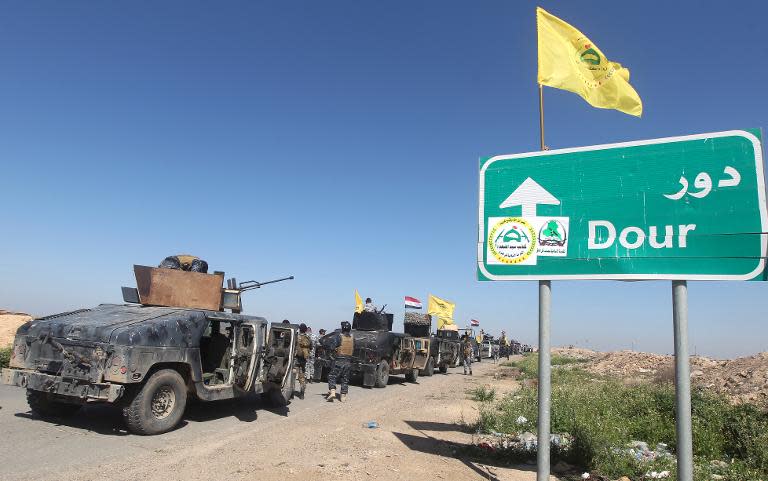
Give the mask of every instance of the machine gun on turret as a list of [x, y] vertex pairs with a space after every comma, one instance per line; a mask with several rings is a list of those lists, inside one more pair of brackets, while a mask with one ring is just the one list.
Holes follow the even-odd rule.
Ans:
[[227, 279], [227, 288], [222, 290], [222, 309], [229, 309], [234, 313], [240, 313], [242, 309], [241, 294], [246, 291], [260, 288], [265, 285], [294, 279], [294, 275], [282, 278], [263, 282], [253, 280], [241, 282], [238, 286], [237, 280], [234, 278]]
[[122, 287], [125, 302], [154, 306], [174, 307], [220, 311], [228, 308], [233, 313], [240, 313], [242, 309], [241, 294], [246, 291], [256, 289], [266, 285], [294, 279], [292, 276], [261, 282], [253, 280], [238, 283], [234, 277], [227, 280], [227, 287], [223, 288], [224, 273], [217, 271], [211, 274], [164, 268], [134, 265], [137, 288]]

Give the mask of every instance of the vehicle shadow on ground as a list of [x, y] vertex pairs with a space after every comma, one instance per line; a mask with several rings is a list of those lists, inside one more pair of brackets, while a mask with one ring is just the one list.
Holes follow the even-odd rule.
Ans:
[[[282, 416], [287, 416], [290, 410], [289, 406], [275, 407], [262, 402], [258, 394], [236, 399], [209, 402], [189, 401], [182, 419], [178, 425], [170, 432], [185, 428], [190, 422], [206, 422], [229, 417], [234, 417], [243, 422], [252, 422], [257, 420], [259, 411], [267, 411]], [[102, 435], [121, 436], [131, 435], [124, 423], [121, 411], [118, 407], [103, 405], [94, 405], [84, 407], [73, 415], [66, 417], [57, 417], [45, 418], [35, 415], [31, 411], [15, 413], [14, 416], [35, 422], [39, 422], [89, 431]]]
[[408, 381], [403, 377], [395, 376], [397, 377], [390, 377], [388, 381], [388, 386], [398, 386], [419, 385], [418, 380], [415, 382]]
[[[36, 415], [31, 412], [15, 413], [16, 417], [27, 419], [34, 422], [42, 422], [59, 426], [63, 426], [90, 431], [99, 434], [117, 436], [126, 436], [130, 434], [127, 430], [122, 418], [122, 414], [119, 409], [109, 406], [85, 406], [73, 415], [65, 417], [58, 417], [44, 418]], [[183, 420], [177, 429], [186, 424]]]
[[256, 420], [258, 416], [257, 412], [260, 407], [260, 401], [256, 399], [233, 399], [207, 402], [196, 402], [188, 405], [184, 418], [196, 422], [206, 422], [228, 417], [234, 417], [243, 422], [251, 422]]
[[[418, 379], [414, 382], [407, 381], [403, 376], [399, 376], [391, 375], [388, 380], [387, 386], [419, 385]], [[366, 389], [374, 389], [374, 386], [363, 386], [362, 377], [357, 376], [350, 379], [349, 385], [362, 387]], [[341, 383], [337, 382], [337, 390], [340, 388], [340, 384]], [[327, 381], [323, 381], [321, 382], [327, 385]]]
[[289, 406], [276, 407], [262, 401], [259, 394], [249, 394], [248, 396], [232, 399], [207, 402], [198, 401], [188, 404], [184, 418], [197, 422], [204, 422], [229, 417], [234, 417], [243, 422], [252, 422], [257, 420], [259, 411], [265, 411], [282, 416], [287, 416], [290, 410]]
[[417, 431], [432, 431], [447, 432], [451, 431], [462, 432], [469, 432], [469, 429], [465, 426], [454, 423], [447, 423], [427, 421], [406, 421], [404, 422]]
[[523, 471], [536, 471], [536, 466], [527, 464], [517, 465], [511, 465], [503, 459], [496, 459], [480, 455], [474, 455], [468, 444], [445, 440], [431, 435], [423, 431], [446, 432], [452, 431], [467, 432], [467, 428], [459, 424], [455, 424], [423, 421], [406, 421], [407, 424], [421, 433], [418, 435], [396, 432], [391, 433], [410, 449], [416, 451], [437, 456], [456, 459], [483, 478], [493, 481], [499, 481], [497, 474], [493, 471], [494, 467], [512, 468]]

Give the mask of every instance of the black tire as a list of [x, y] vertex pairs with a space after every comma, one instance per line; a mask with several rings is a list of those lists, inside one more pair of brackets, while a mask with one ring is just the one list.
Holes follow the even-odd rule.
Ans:
[[405, 377], [407, 381], [412, 382], [416, 382], [418, 378], [419, 373], [419, 369], [412, 369], [406, 373]]
[[80, 404], [69, 403], [58, 401], [50, 394], [43, 392], [27, 389], [26, 395], [28, 404], [33, 413], [43, 418], [58, 418], [72, 416], [81, 408]]
[[387, 361], [381, 361], [376, 370], [376, 377], [374, 386], [378, 388], [383, 388], [387, 386], [389, 378], [389, 365]]
[[424, 369], [419, 372], [419, 374], [428, 377], [433, 375], [434, 371], [434, 362], [433, 358], [430, 357]]
[[447, 373], [448, 367], [446, 364], [441, 364], [439, 367], [439, 372], [443, 374]]
[[141, 388], [123, 409], [123, 417], [128, 428], [133, 434], [150, 435], [164, 433], [174, 428], [181, 421], [187, 402], [187, 389], [183, 378], [178, 372], [172, 369], [164, 369], [156, 372], [147, 380]]

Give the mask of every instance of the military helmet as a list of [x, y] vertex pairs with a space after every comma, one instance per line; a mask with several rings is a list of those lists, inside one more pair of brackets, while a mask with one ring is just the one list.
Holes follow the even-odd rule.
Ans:
[[347, 321], [342, 321], [341, 324], [341, 328], [342, 332], [347, 332], [351, 331], [351, 324]]
[[307, 325], [305, 323], [301, 323], [299, 327], [299, 331], [302, 333], [305, 333], [307, 330]]

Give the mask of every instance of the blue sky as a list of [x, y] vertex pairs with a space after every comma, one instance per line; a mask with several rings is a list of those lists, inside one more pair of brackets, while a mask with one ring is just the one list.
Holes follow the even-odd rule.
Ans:
[[[121, 300], [120, 285], [133, 285], [132, 264], [153, 265], [171, 253], [194, 253], [240, 280], [296, 276], [295, 280], [246, 294], [246, 312], [276, 320], [287, 318], [329, 328], [350, 317], [354, 289], [392, 307], [399, 321], [404, 294], [425, 300], [430, 292], [457, 302], [457, 320], [479, 319], [484, 327], [535, 344], [537, 337], [537, 283], [475, 281], [478, 157], [531, 151], [539, 148], [534, 1], [391, 1], [191, 2], [6, 2], [0, 9], [0, 303], [0, 307], [41, 314]], [[545, 88], [547, 145], [558, 148], [766, 126], [768, 46], [762, 31], [768, 8], [764, 2], [739, 2], [739, 8], [724, 8], [718, 2], [542, 2], [538, 4], [585, 32], [611, 60], [627, 66], [646, 109], [641, 120], [615, 111], [593, 109], [575, 94]], [[671, 283], [557, 282], [553, 286], [553, 343], [672, 352]], [[691, 351], [714, 356], [733, 356], [766, 350], [768, 297], [764, 283], [691, 282], [689, 287]]]

